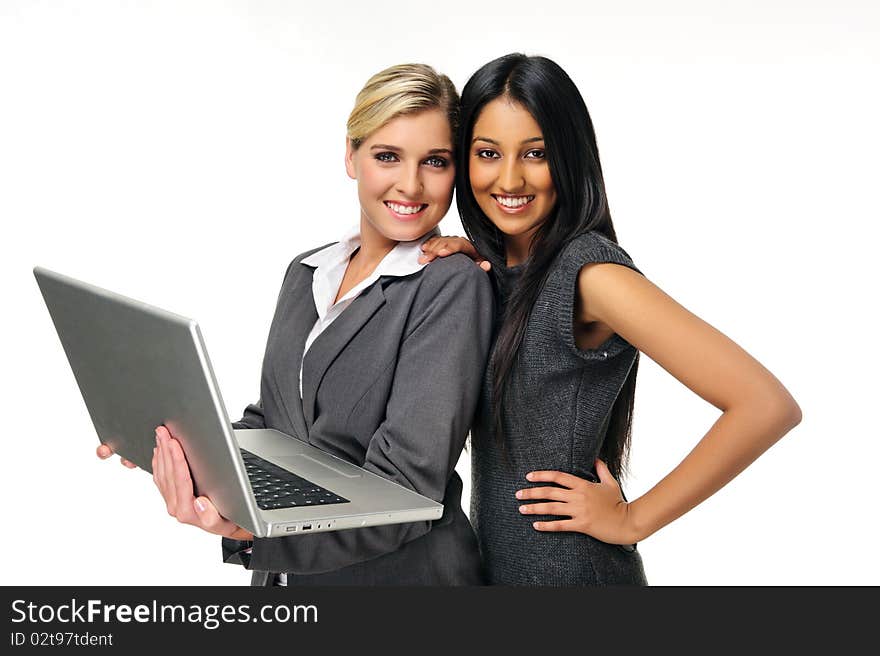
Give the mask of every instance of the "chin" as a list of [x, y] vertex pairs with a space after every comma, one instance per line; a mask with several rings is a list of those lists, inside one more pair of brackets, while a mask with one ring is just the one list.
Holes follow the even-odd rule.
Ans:
[[534, 230], [539, 224], [537, 223], [514, 220], [505, 217], [503, 218], [490, 218], [497, 229], [507, 236], [514, 237], [520, 236], [528, 233]]
[[404, 242], [417, 240], [436, 226], [438, 222], [431, 222], [421, 221], [411, 224], [400, 224], [386, 221], [378, 222], [371, 221], [372, 225], [385, 237], [391, 240]]

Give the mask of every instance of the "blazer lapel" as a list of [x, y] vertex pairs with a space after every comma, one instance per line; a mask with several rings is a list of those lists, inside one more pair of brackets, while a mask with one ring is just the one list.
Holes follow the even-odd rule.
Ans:
[[309, 349], [303, 361], [303, 401], [302, 408], [307, 425], [311, 426], [314, 422], [317, 391], [327, 370], [342, 350], [374, 314], [385, 302], [381, 277], [370, 288], [355, 299], [324, 332], [317, 337]]
[[279, 399], [294, 429], [294, 434], [304, 441], [308, 441], [308, 429], [305, 421], [299, 387], [299, 375], [305, 341], [318, 317], [312, 293], [312, 275], [315, 268], [304, 265], [305, 271], [298, 272], [302, 277], [301, 281], [291, 287], [290, 292], [291, 296], [286, 304], [290, 318], [284, 329], [289, 332], [285, 338], [290, 350], [284, 353], [283, 364], [279, 369], [278, 363], [272, 368]]

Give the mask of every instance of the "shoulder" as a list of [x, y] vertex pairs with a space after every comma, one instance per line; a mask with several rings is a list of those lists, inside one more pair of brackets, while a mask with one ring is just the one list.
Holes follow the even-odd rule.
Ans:
[[[303, 260], [320, 251], [338, 242], [332, 242], [322, 246], [303, 252], [294, 257], [286, 269], [282, 284], [286, 283], [290, 277], [291, 273], [297, 265], [302, 263]], [[311, 268], [307, 270], [311, 273]]]
[[575, 237], [568, 242], [559, 257], [558, 264], [565, 270], [577, 273], [584, 265], [594, 263], [612, 263], [622, 265], [641, 273], [626, 250], [604, 235], [595, 231], [588, 231]]
[[482, 270], [466, 255], [457, 253], [452, 255], [434, 260], [418, 272], [405, 278], [400, 278], [396, 284], [411, 285], [408, 296], [411, 302], [409, 335], [427, 323], [446, 331], [450, 325], [469, 324], [488, 327], [494, 311], [492, 287], [487, 274]]
[[422, 285], [432, 288], [471, 286], [478, 290], [485, 290], [491, 294], [491, 285], [488, 275], [468, 256], [462, 253], [456, 253], [446, 257], [434, 259], [421, 270]]
[[300, 254], [295, 257], [291, 263], [291, 265], [298, 263], [300, 263], [305, 259], [316, 253], [325, 249], [339, 242], [330, 242], [319, 247], [311, 249]]
[[430, 340], [440, 336], [447, 345], [454, 342], [471, 341], [475, 333], [481, 338], [477, 341], [487, 349], [494, 315], [494, 302], [491, 283], [487, 274], [466, 255], [457, 253], [430, 262], [419, 271], [407, 277], [392, 279], [391, 285], [399, 285], [400, 299], [407, 299], [399, 305], [405, 308], [408, 316], [404, 339], [419, 335]]

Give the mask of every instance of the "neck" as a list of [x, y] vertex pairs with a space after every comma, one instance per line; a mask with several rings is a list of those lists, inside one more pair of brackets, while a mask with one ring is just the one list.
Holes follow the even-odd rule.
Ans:
[[352, 257], [350, 261], [360, 271], [371, 273], [388, 253], [400, 242], [389, 239], [376, 230], [366, 217], [361, 212], [360, 223], [360, 248]]
[[505, 236], [505, 245], [506, 263], [509, 268], [523, 263], [530, 256], [531, 234], [525, 235]]

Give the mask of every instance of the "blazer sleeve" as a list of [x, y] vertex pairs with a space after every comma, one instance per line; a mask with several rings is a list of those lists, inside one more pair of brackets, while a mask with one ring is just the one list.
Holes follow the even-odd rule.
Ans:
[[[261, 400], [260, 398], [256, 403], [248, 405], [245, 409], [241, 419], [232, 423], [233, 429], [266, 429], [266, 425]], [[282, 283], [282, 290], [293, 266], [313, 253], [326, 247], [327, 245], [308, 251], [297, 256], [291, 261], [286, 270]], [[280, 297], [281, 292], [279, 292], [279, 301]]]
[[[491, 340], [493, 305], [491, 285], [486, 274], [463, 256], [452, 256], [432, 263], [422, 270], [423, 280], [415, 296], [400, 348], [385, 419], [372, 436], [367, 450], [364, 468], [437, 501], [442, 501], [463, 447], [475, 412]], [[427, 534], [433, 523], [424, 521], [315, 534], [254, 540], [250, 561], [247, 565], [250, 569], [311, 574], [327, 572], [393, 552], [407, 542]]]
[[239, 421], [232, 423], [233, 429], [265, 429], [266, 427], [261, 401], [260, 399], [256, 404], [251, 404], [246, 407], [244, 411], [243, 416]]

